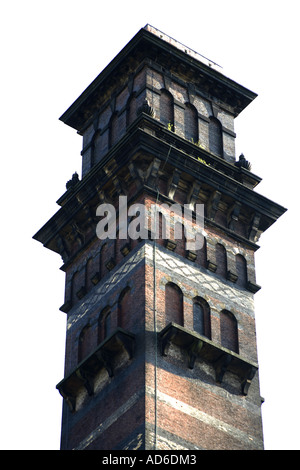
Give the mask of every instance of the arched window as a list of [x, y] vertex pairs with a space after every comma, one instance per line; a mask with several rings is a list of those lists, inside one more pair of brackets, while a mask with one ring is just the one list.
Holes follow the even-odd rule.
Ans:
[[103, 153], [104, 148], [103, 141], [103, 137], [101, 133], [101, 132], [100, 128], [94, 135], [92, 142], [92, 150], [91, 163], [91, 167], [95, 165], [100, 160]]
[[80, 287], [79, 281], [80, 283], [79, 272], [77, 271], [73, 274], [71, 282], [71, 297], [72, 305], [78, 301], [78, 297], [76, 295]]
[[123, 328], [128, 328], [129, 314], [132, 300], [130, 294], [130, 288], [126, 287], [121, 293], [118, 300], [118, 326], [122, 327]]
[[165, 285], [165, 310], [166, 324], [173, 322], [183, 326], [183, 295], [181, 289], [175, 284], [170, 282]]
[[226, 277], [227, 271], [227, 257], [226, 250], [224, 246], [218, 243], [216, 246], [216, 262], [217, 266], [216, 273], [222, 276]]
[[118, 116], [116, 112], [114, 112], [110, 120], [109, 127], [109, 148], [110, 148], [117, 142], [118, 136]]
[[156, 241], [157, 239], [157, 244], [164, 246], [165, 244], [165, 240], [167, 240], [170, 236], [170, 229], [168, 229], [167, 221], [166, 218], [158, 208], [155, 208], [155, 209], [151, 215], [151, 235]]
[[86, 264], [86, 279], [85, 281], [86, 291], [89, 291], [93, 286], [92, 280], [93, 272], [93, 266], [94, 268], [93, 262], [93, 258], [89, 258]]
[[78, 362], [81, 362], [89, 353], [91, 349], [91, 327], [88, 323], [81, 331], [78, 342]]
[[184, 226], [183, 224], [179, 222], [175, 222], [174, 233], [174, 239], [176, 243], [176, 253], [182, 256], [185, 256], [185, 252], [186, 240]]
[[211, 337], [211, 331], [210, 312], [210, 308], [207, 302], [203, 298], [199, 297], [195, 297], [193, 300], [193, 329], [198, 333], [210, 339]]
[[198, 250], [197, 261], [195, 261], [201, 265], [201, 266], [206, 268], [207, 266], [207, 245], [206, 238], [202, 235], [200, 236], [203, 236], [203, 243], [202, 247]]
[[132, 124], [136, 117], [136, 111], [137, 113], [136, 104], [136, 96], [135, 92], [131, 94], [127, 102], [126, 113], [126, 127], [130, 126]]
[[111, 311], [109, 307], [105, 307], [101, 312], [98, 319], [98, 343], [102, 342], [102, 341], [110, 335], [112, 329], [111, 326]]
[[173, 97], [171, 93], [164, 89], [161, 90], [160, 101], [160, 120], [164, 125], [168, 127], [168, 129], [174, 131], [174, 110]]
[[221, 124], [219, 120], [213, 117], [210, 117], [209, 122], [209, 148], [211, 152], [218, 156], [223, 156], [223, 145], [222, 128]]
[[106, 266], [110, 258], [110, 252], [109, 247], [107, 242], [104, 242], [100, 249], [100, 276], [101, 278], [105, 276], [108, 271], [107, 267]]
[[247, 264], [246, 260], [242, 255], [238, 254], [236, 256], [236, 271], [238, 276], [237, 283], [238, 285], [242, 287], [246, 287], [247, 283]]
[[195, 107], [189, 103], [186, 103], [185, 107], [184, 116], [184, 130], [185, 138], [190, 141], [194, 143], [197, 143], [199, 139], [198, 132], [198, 113]]
[[221, 342], [222, 346], [232, 351], [237, 353], [239, 352], [238, 341], [238, 328], [236, 319], [234, 315], [230, 312], [226, 310], [222, 310], [220, 314], [220, 322]]

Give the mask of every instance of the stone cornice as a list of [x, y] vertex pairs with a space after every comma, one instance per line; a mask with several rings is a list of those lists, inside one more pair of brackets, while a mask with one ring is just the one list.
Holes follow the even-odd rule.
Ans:
[[209, 95], [231, 107], [236, 117], [257, 95], [203, 62], [188, 54], [143, 28], [142, 28], [85, 90], [65, 112], [60, 118], [64, 123], [80, 131], [91, 118], [100, 102], [104, 91], [112, 93], [113, 88], [120, 87], [129, 73], [133, 73], [144, 59], [148, 58], [155, 63], [162, 61], [165, 68], [176, 70], [179, 66], [181, 73], [185, 67], [191, 81], [200, 89], [202, 89]]
[[[128, 181], [135, 180], [139, 188], [136, 193], [142, 190], [155, 191], [155, 177], [146, 171], [147, 177], [141, 177], [137, 167], [139, 162], [144, 159], [149, 168], [156, 160], [157, 170], [162, 167], [161, 177], [169, 179], [175, 169], [179, 179], [192, 190], [193, 184], [199, 185], [199, 190], [195, 197], [201, 202], [199, 191], [204, 185], [206, 193], [210, 194], [209, 199], [210, 209], [207, 215], [207, 221], [227, 232], [231, 236], [235, 236], [230, 224], [231, 215], [244, 213], [249, 225], [248, 239], [243, 239], [245, 243], [249, 243], [254, 246], [260, 235], [282, 215], [286, 209], [249, 188], [261, 180], [247, 170], [238, 168], [169, 131], [157, 121], [145, 115], [141, 115], [129, 129], [127, 133], [87, 175], [73, 187], [68, 190], [57, 202], [63, 207], [33, 236], [51, 250], [62, 253], [65, 249], [67, 254], [65, 238], [77, 239], [80, 246], [85, 244], [84, 232], [91, 226], [95, 226], [96, 207], [103, 201], [114, 203], [114, 200], [122, 189], [119, 180], [121, 172], [127, 172]], [[228, 227], [222, 227], [215, 222], [213, 207], [217, 208], [222, 199], [228, 207]], [[160, 196], [168, 200], [168, 194]], [[218, 195], [218, 201], [214, 203], [215, 196]], [[238, 202], [238, 207], [233, 209]]]

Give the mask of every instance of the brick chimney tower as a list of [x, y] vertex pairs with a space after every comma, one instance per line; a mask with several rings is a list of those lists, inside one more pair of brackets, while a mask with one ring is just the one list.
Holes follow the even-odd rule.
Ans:
[[[59, 119], [83, 136], [81, 180], [76, 173], [68, 182], [65, 194], [58, 200], [59, 210], [33, 237], [49, 249], [61, 255], [66, 276], [64, 303], [60, 309], [67, 314], [65, 373], [57, 388], [63, 398], [61, 449], [114, 450], [146, 449], [187, 450], [208, 449], [263, 449], [263, 441], [254, 309], [254, 295], [260, 288], [256, 283], [254, 258], [259, 237], [285, 212], [284, 208], [254, 191], [261, 179], [251, 172], [250, 164], [243, 155], [236, 158], [234, 120], [257, 95], [225, 76], [219, 66], [147, 24], [142, 28]], [[204, 207], [204, 225], [198, 225], [197, 207]], [[154, 212], [157, 231], [153, 231], [148, 216]], [[202, 241], [195, 248], [189, 243], [190, 239]], [[141, 207], [145, 208], [146, 219], [141, 217]]]

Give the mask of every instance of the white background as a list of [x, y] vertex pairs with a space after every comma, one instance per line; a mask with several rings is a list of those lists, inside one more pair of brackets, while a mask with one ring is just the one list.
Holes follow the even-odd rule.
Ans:
[[163, 2], [74, 0], [10, 0], [1, 4], [0, 14], [1, 66], [0, 78], [1, 184], [1, 255], [0, 376], [0, 449], [60, 449], [61, 398], [54, 386], [63, 378], [65, 329], [66, 316], [58, 310], [64, 299], [64, 273], [58, 269], [62, 264], [60, 257], [44, 248], [31, 237], [59, 208], [55, 201], [65, 192], [65, 184], [76, 170], [81, 177], [81, 137], [57, 119], [138, 31], [148, 23], [221, 65], [225, 74], [257, 93], [259, 97], [236, 118], [237, 156], [242, 152], [252, 164], [252, 171], [264, 179], [256, 190], [287, 208], [288, 212], [261, 237], [256, 258], [257, 282], [263, 287], [255, 297], [261, 393], [265, 400], [262, 408], [266, 449], [300, 449], [298, 423], [300, 419], [299, 390], [299, 244], [297, 231], [299, 172], [299, 3], [295, 0], [234, 0], [194, 1], [188, 0]]

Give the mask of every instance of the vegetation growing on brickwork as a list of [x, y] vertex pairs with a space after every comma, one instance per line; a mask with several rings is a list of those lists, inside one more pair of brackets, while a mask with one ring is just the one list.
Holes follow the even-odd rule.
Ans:
[[[193, 138], [189, 141], [193, 144], [197, 146], [202, 149], [206, 150], [205, 146], [199, 141], [199, 140], [195, 142]], [[170, 121], [167, 126], [167, 129], [172, 132], [174, 132], [174, 126]], [[204, 164], [208, 166], [210, 166], [210, 164], [206, 162], [207, 161], [200, 157], [197, 157], [197, 160]]]

